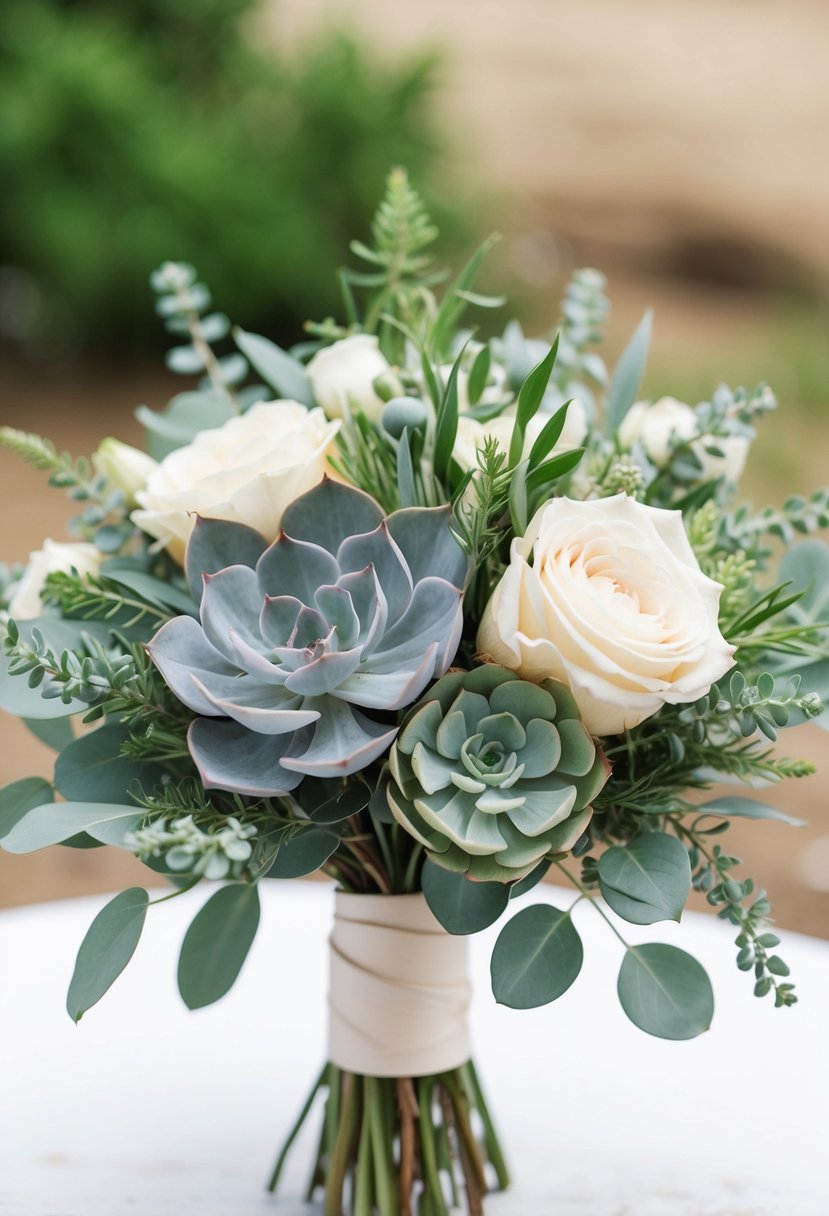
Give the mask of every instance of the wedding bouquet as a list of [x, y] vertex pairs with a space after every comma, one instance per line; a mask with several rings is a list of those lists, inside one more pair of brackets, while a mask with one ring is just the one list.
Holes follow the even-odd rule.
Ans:
[[[308, 339], [289, 350], [229, 326], [190, 266], [166, 263], [153, 277], [158, 312], [176, 339], [167, 366], [201, 378], [160, 413], [140, 407], [148, 454], [107, 438], [89, 462], [62, 455], [46, 440], [4, 427], [0, 439], [80, 502], [77, 544], [46, 543], [24, 569], [4, 570], [2, 706], [58, 752], [53, 782], [31, 777], [0, 790], [0, 839], [8, 853], [110, 844], [134, 854], [173, 891], [154, 900], [140, 887], [119, 894], [100, 911], [80, 946], [67, 1011], [78, 1021], [123, 971], [138, 944], [148, 905], [218, 880], [182, 942], [177, 982], [190, 1009], [221, 999], [236, 979], [258, 927], [258, 883], [323, 872], [337, 883], [328, 1059], [284, 1151], [322, 1094], [326, 1104], [308, 1195], [324, 1194], [325, 1213], [442, 1215], [459, 1203], [478, 1213], [486, 1190], [508, 1184], [505, 1161], [468, 1047], [465, 936], [491, 925], [550, 872], [605, 918], [621, 941], [617, 994], [627, 1016], [649, 1035], [688, 1039], [710, 1026], [715, 1001], [701, 964], [671, 944], [627, 945], [619, 920], [642, 925], [680, 917], [692, 887], [736, 930], [736, 965], [781, 1007], [797, 999], [768, 923], [770, 904], [721, 843], [731, 818], [793, 820], [754, 797], [703, 794], [716, 782], [757, 788], [812, 769], [775, 751], [779, 729], [818, 716], [829, 681], [829, 547], [794, 537], [829, 525], [829, 490], [757, 512], [731, 503], [759, 421], [776, 404], [770, 391], [719, 388], [702, 404], [638, 400], [650, 332], [646, 316], [610, 377], [597, 350], [609, 308], [600, 273], [580, 270], [566, 289], [554, 340], [526, 338], [516, 321], [487, 341], [463, 321], [468, 311], [501, 304], [472, 285], [488, 243], [448, 286], [427, 250], [437, 234], [403, 171], [393, 171], [368, 244], [351, 244], [363, 269], [340, 271], [345, 320], [308, 324]], [[529, 902], [505, 922], [490, 963], [495, 1000], [519, 1010], [555, 1001], [578, 978], [584, 951], [568, 907]]]

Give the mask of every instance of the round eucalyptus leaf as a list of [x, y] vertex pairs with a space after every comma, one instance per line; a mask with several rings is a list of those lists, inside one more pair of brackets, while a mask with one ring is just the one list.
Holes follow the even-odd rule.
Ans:
[[462, 873], [448, 870], [427, 860], [424, 865], [422, 875], [422, 889], [428, 905], [436, 918], [449, 933], [457, 935], [468, 935], [485, 929], [499, 918], [509, 902], [510, 888], [505, 883], [472, 881]]
[[131, 888], [114, 897], [95, 917], [81, 944], [67, 995], [67, 1010], [73, 1021], [78, 1022], [86, 1011], [101, 999], [132, 958], [143, 930], [149, 899], [147, 892], [141, 888]]
[[247, 956], [258, 928], [260, 908], [257, 886], [251, 884], [233, 883], [218, 889], [202, 908], [189, 926], [182, 945], [178, 969], [178, 985], [182, 997], [189, 1009], [201, 1008], [218, 1000], [227, 993], [235, 981]]
[[625, 1013], [633, 1023], [648, 1034], [670, 1040], [683, 1040], [695, 1037], [710, 1027], [714, 1011], [714, 997], [710, 979], [701, 964], [689, 954], [673, 946], [659, 943], [628, 947], [620, 970], [617, 987], [618, 995]]
[[690, 891], [691, 869], [687, 850], [676, 837], [660, 832], [647, 832], [635, 837], [628, 845], [611, 847], [601, 857], [598, 864], [598, 873], [602, 895], [613, 911], [631, 924], [648, 924], [669, 919], [679, 921]]
[[54, 795], [51, 785], [43, 779], [34, 777], [15, 781], [0, 790], [0, 840], [9, 833], [22, 818], [33, 808], [53, 802]]
[[272, 863], [264, 877], [276, 879], [288, 879], [302, 877], [317, 871], [336, 850], [340, 842], [339, 837], [333, 832], [315, 828], [302, 828], [279, 843]]
[[518, 1009], [531, 1008], [546, 1004], [560, 997], [572, 984], [580, 972], [583, 961], [583, 945], [568, 913], [544, 903], [523, 910], [510, 920], [501, 932], [494, 947], [491, 963], [492, 990], [498, 1003]]
[[130, 787], [135, 780], [145, 789], [151, 789], [161, 777], [163, 770], [151, 762], [132, 759], [121, 754], [122, 746], [129, 736], [129, 729], [116, 723], [108, 723], [74, 740], [66, 746], [57, 758], [55, 769], [55, 783], [60, 794], [69, 801], [102, 802], [114, 802], [125, 801]]

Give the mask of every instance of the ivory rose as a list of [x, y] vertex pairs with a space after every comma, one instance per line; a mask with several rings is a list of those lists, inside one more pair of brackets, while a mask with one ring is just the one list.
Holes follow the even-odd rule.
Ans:
[[[619, 439], [623, 446], [630, 447], [637, 442], [641, 443], [647, 456], [657, 468], [663, 468], [670, 462], [673, 443], [691, 440], [699, 433], [699, 424], [696, 413], [691, 406], [672, 397], [664, 397], [651, 404], [643, 401], [634, 404], [619, 426]], [[722, 477], [734, 484], [738, 481], [744, 469], [750, 446], [750, 438], [740, 435], [730, 435], [695, 439], [691, 446], [702, 467], [699, 479], [707, 481]], [[717, 456], [706, 450], [708, 446], [714, 446], [722, 452], [723, 456]]]
[[340, 423], [328, 422], [321, 408], [310, 410], [297, 402], [285, 400], [259, 404], [220, 427], [201, 432], [192, 443], [169, 454], [147, 480], [146, 486], [135, 495], [140, 508], [131, 514], [137, 526], [160, 541], [174, 559], [182, 563], [186, 544], [197, 515], [245, 524], [261, 533], [270, 542], [277, 538], [283, 513], [292, 501], [321, 481], [327, 470], [327, 458]]
[[310, 360], [307, 369], [315, 399], [330, 419], [342, 417], [346, 407], [355, 402], [371, 421], [378, 421], [384, 404], [374, 389], [374, 380], [390, 371], [390, 366], [380, 350], [377, 337], [366, 334], [355, 334], [323, 348]]
[[104, 557], [94, 545], [85, 543], [59, 543], [46, 538], [42, 549], [32, 552], [25, 570], [15, 589], [8, 607], [9, 616], [17, 621], [38, 618], [43, 611], [42, 594], [48, 575], [54, 573], [71, 573], [74, 569], [80, 576], [97, 575]]
[[[484, 422], [462, 415], [458, 418], [458, 429], [452, 455], [463, 470], [477, 467], [477, 450], [483, 446], [487, 436], [494, 437], [504, 454], [508, 452], [515, 422], [515, 409], [512, 407], [504, 413]], [[550, 455], [579, 446], [586, 436], [588, 427], [585, 409], [580, 400], [574, 399], [569, 406], [562, 433]], [[525, 456], [552, 415], [537, 412], [528, 424], [525, 436], [524, 454]]]
[[524, 537], [513, 540], [509, 565], [486, 608], [477, 637], [478, 650], [530, 680], [558, 679], [570, 687], [586, 726], [594, 736], [615, 735], [638, 724], [666, 704], [697, 701], [732, 665], [733, 650], [717, 628], [721, 585], [702, 574], [687, 537], [680, 512], [649, 507], [621, 494], [592, 502], [555, 498], [539, 509]]

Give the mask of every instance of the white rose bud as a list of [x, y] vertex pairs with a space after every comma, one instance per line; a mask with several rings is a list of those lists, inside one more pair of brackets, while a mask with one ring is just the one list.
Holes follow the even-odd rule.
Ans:
[[135, 495], [144, 488], [150, 476], [158, 468], [158, 462], [141, 450], [110, 437], [103, 440], [92, 458], [96, 472], [105, 478], [110, 485], [121, 492], [129, 505], [135, 505]]
[[651, 462], [658, 468], [663, 468], [670, 462], [673, 443], [692, 439], [699, 431], [695, 412], [692, 407], [672, 397], [664, 397], [651, 404], [641, 401], [634, 404], [624, 418], [619, 428], [619, 439], [624, 447], [629, 448], [639, 441]]
[[42, 594], [48, 575], [59, 572], [68, 573], [74, 571], [82, 577], [97, 575], [104, 557], [94, 545], [85, 543], [61, 543], [46, 539], [42, 549], [32, 552], [25, 570], [15, 589], [8, 607], [8, 615], [14, 620], [27, 620], [39, 617], [43, 610]]
[[[629, 448], [639, 442], [654, 465], [661, 469], [668, 465], [672, 457], [672, 450], [676, 443], [691, 440], [699, 433], [699, 421], [693, 407], [672, 397], [664, 397], [651, 404], [642, 401], [634, 404], [619, 426], [619, 438], [623, 446]], [[701, 464], [700, 481], [708, 481], [722, 477], [735, 484], [743, 473], [750, 446], [750, 438], [739, 435], [702, 437], [692, 442], [691, 449]], [[706, 450], [708, 446], [718, 448], [724, 455], [718, 456]]]
[[316, 401], [330, 418], [342, 417], [345, 410], [356, 404], [371, 421], [379, 421], [384, 402], [375, 390], [373, 381], [389, 372], [390, 366], [380, 350], [377, 337], [371, 335], [357, 333], [320, 350], [309, 362], [307, 370]]
[[733, 664], [733, 649], [718, 631], [720, 585], [702, 574], [686, 534], [680, 512], [650, 507], [622, 494], [588, 502], [556, 497], [538, 511], [524, 537], [513, 540], [509, 566], [486, 607], [477, 638], [478, 650], [530, 680], [556, 679], [569, 686], [589, 731], [598, 736], [618, 734], [656, 713], [663, 704], [697, 701]]
[[132, 522], [158, 540], [176, 561], [183, 562], [186, 544], [197, 516], [239, 522], [259, 531], [269, 543], [278, 537], [282, 516], [291, 502], [320, 482], [329, 469], [327, 461], [340, 423], [327, 421], [322, 409], [311, 409], [291, 400], [256, 404], [247, 413], [234, 418], [218, 428], [202, 431], [190, 444], [169, 454], [150, 476], [145, 487], [135, 495], [141, 509], [132, 512]]

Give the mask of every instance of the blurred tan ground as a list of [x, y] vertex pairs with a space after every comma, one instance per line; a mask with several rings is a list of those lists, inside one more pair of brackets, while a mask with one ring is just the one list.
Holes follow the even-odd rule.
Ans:
[[[720, 376], [736, 384], [769, 379], [782, 391], [781, 410], [764, 424], [748, 490], [755, 502], [774, 501], [829, 480], [829, 439], [826, 286], [829, 275], [829, 160], [824, 153], [829, 111], [825, 58], [829, 37], [829, 7], [820, 0], [662, 0], [588, 0], [567, 4], [527, 0], [405, 4], [388, 0], [279, 0], [259, 18], [268, 37], [303, 38], [329, 12], [358, 21], [375, 43], [395, 48], [431, 43], [449, 46], [442, 106], [448, 129], [469, 147], [453, 174], [469, 181], [479, 174], [501, 198], [502, 258], [550, 307], [539, 304], [539, 320], [554, 321], [554, 292], [569, 267], [586, 261], [608, 269], [614, 309], [608, 349], [617, 354], [645, 305], [656, 309], [655, 350], [646, 388], [706, 396]], [[829, 936], [829, 735], [806, 728], [783, 736], [782, 750], [824, 764], [822, 775], [774, 789], [768, 799], [811, 821], [800, 833], [774, 824], [737, 824], [728, 846], [746, 859], [746, 870], [770, 889], [781, 924]], [[75, 454], [92, 450], [106, 433], [139, 442], [131, 411], [138, 402], [161, 407], [173, 383], [155, 370], [68, 366], [32, 367], [8, 358], [0, 364], [0, 422], [48, 434]], [[53, 850], [26, 859], [0, 855], [0, 907], [145, 881], [148, 872], [113, 850]], [[43, 478], [0, 452], [0, 556], [21, 560], [48, 535], [59, 540], [68, 509], [60, 492], [46, 489]], [[48, 769], [49, 755], [16, 721], [0, 720], [0, 783]], [[801, 301], [793, 319], [783, 306], [793, 291]]]

